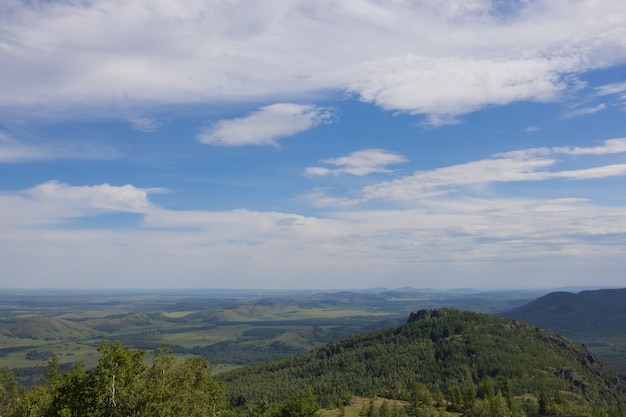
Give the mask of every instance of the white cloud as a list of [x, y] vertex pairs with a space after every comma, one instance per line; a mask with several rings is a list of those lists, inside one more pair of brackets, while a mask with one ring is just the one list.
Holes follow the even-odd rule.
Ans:
[[350, 78], [349, 90], [358, 93], [363, 101], [374, 103], [387, 110], [399, 110], [415, 114], [428, 114], [430, 123], [434, 125], [448, 124], [456, 120], [450, 116], [468, 113], [488, 105], [502, 105], [521, 100], [546, 101], [553, 100], [563, 91], [571, 87], [560, 74], [580, 70], [586, 65], [573, 58], [559, 58], [549, 59], [543, 58], [477, 59], [465, 57], [426, 57], [414, 55], [407, 55], [363, 64], [356, 68]]
[[309, 1], [219, 2], [188, 1], [184, 6], [173, 0], [96, 0], [88, 2], [3, 2], [0, 18], [0, 44], [0, 104], [4, 111], [26, 115], [36, 106], [39, 115], [58, 110], [68, 118], [80, 112], [152, 105], [247, 100], [274, 102], [289, 96], [310, 97], [330, 91], [348, 91], [387, 109], [426, 114], [432, 124], [451, 123], [460, 115], [490, 105], [501, 105], [520, 100], [556, 100], [563, 91], [580, 87], [574, 76], [581, 72], [622, 62], [626, 57], [626, 14], [621, 0], [567, 2], [551, 0], [519, 2], [508, 10], [489, 0], [425, 2], [359, 0], [348, 2]]
[[305, 171], [308, 175], [315, 176], [350, 174], [360, 176], [367, 175], [373, 173], [386, 173], [391, 172], [385, 167], [388, 165], [403, 163], [408, 161], [404, 156], [381, 149], [365, 149], [367, 150], [355, 151], [344, 157], [324, 159], [322, 163], [341, 167], [332, 169], [321, 167], [308, 167]]
[[211, 127], [197, 136], [200, 142], [211, 145], [225, 146], [267, 145], [278, 146], [278, 139], [292, 136], [310, 129], [322, 123], [329, 123], [333, 121], [334, 115], [332, 109], [308, 105], [288, 103], [280, 103], [266, 106], [252, 113], [246, 117], [219, 121]]

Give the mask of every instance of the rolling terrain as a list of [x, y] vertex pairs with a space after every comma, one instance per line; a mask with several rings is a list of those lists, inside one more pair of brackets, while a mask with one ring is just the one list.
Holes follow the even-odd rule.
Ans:
[[[584, 343], [603, 363], [626, 376], [626, 338], [623, 330], [623, 290], [584, 291], [578, 294], [560, 291], [547, 295], [540, 291], [499, 291], [485, 292], [470, 290], [441, 291], [404, 288], [395, 290], [380, 289], [361, 291], [315, 292], [263, 291], [83, 291], [0, 291], [0, 368], [12, 369], [24, 383], [36, 383], [49, 358], [54, 354], [65, 368], [82, 360], [89, 367], [97, 362], [96, 346], [102, 339], [119, 340], [124, 344], [151, 352], [162, 344], [168, 344], [179, 358], [203, 356], [210, 360], [216, 373], [242, 366], [270, 361], [306, 352], [338, 339], [400, 325], [412, 310], [447, 307], [493, 314], [504, 314], [551, 329], [572, 339]], [[599, 303], [603, 309], [592, 313], [592, 306]]]
[[97, 362], [96, 348], [102, 339], [119, 340], [124, 344], [150, 352], [163, 344], [168, 344], [176, 355], [182, 358], [197, 356], [208, 357], [217, 373], [238, 366], [264, 362], [304, 352], [337, 339], [400, 324], [414, 308], [454, 307], [492, 313], [523, 304], [544, 293], [535, 291], [512, 291], [484, 292], [472, 290], [439, 291], [404, 288], [396, 290], [376, 289], [372, 290], [323, 292], [304, 291], [158, 290], [153, 291], [43, 290], [0, 290], [0, 368], [12, 369], [24, 383], [35, 383], [48, 359], [54, 354], [65, 367], [83, 360], [89, 368]]

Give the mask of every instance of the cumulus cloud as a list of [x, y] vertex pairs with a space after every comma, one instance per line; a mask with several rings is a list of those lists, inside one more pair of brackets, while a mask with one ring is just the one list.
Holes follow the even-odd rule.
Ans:
[[337, 166], [340, 168], [311, 167], [305, 169], [307, 175], [315, 176], [350, 174], [360, 176], [367, 175], [373, 173], [386, 173], [391, 172], [385, 167], [389, 165], [403, 163], [408, 161], [404, 156], [381, 149], [367, 149], [350, 153], [348, 156], [326, 159], [319, 161], [325, 164]]
[[88, 2], [3, 2], [0, 18], [0, 61], [0, 107], [26, 115], [35, 105], [40, 112], [63, 109], [65, 117], [72, 117], [78, 109], [126, 108], [148, 104], [212, 103], [241, 100], [271, 102], [287, 96], [317, 96], [326, 92], [352, 91], [362, 99], [390, 110], [427, 115], [431, 124], [453, 123], [458, 116], [490, 105], [500, 105], [522, 100], [544, 101], [557, 99], [564, 91], [579, 88], [575, 75], [589, 69], [606, 67], [626, 59], [626, 13], [620, 0], [563, 2], [551, 1], [516, 2], [509, 7], [489, 0], [416, 2], [359, 0], [350, 2], [270, 1], [252, 4], [244, 1], [212, 2], [190, 1], [183, 6], [172, 0], [152, 1], [95, 0]]
[[290, 103], [280, 103], [263, 107], [245, 117], [219, 121], [196, 137], [200, 142], [211, 145], [225, 146], [267, 145], [278, 146], [278, 139], [289, 137], [313, 128], [322, 123], [329, 123], [333, 121], [334, 113], [332, 109], [310, 105], [306, 105]]
[[430, 124], [437, 125], [446, 124], [456, 121], [452, 116], [468, 113], [491, 104], [503, 105], [522, 100], [545, 101], [553, 100], [563, 91], [572, 86], [560, 75], [585, 67], [578, 59], [568, 58], [548, 59], [544, 58], [476, 59], [465, 57], [428, 57], [409, 55], [363, 64], [354, 69], [348, 89], [357, 93], [363, 101], [374, 103], [387, 110], [399, 110], [414, 114], [428, 114]]
[[116, 186], [108, 184], [104, 184], [89, 186], [74, 186], [52, 180], [36, 186], [23, 193], [36, 201], [54, 206], [62, 206], [67, 208], [69, 213], [117, 212], [140, 213], [145, 213], [151, 205], [148, 199], [148, 191], [156, 192], [161, 190], [149, 190], [137, 188], [131, 185]]

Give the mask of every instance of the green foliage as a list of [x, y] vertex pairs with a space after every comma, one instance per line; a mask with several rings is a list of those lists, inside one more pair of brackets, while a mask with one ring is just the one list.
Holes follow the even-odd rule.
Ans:
[[208, 361], [203, 358], [193, 358], [177, 364], [174, 356], [164, 347], [158, 350], [150, 368], [144, 362], [144, 352], [123, 345], [118, 341], [112, 343], [106, 340], [99, 345], [98, 351], [102, 354], [95, 369], [87, 369], [81, 362], [68, 372], [60, 373], [57, 358], [52, 358], [44, 374], [45, 385], [35, 387], [18, 395], [18, 389], [8, 373], [2, 374], [0, 395], [3, 395], [0, 412], [0, 416], [17, 417], [44, 416], [79, 417], [179, 417], [214, 417], [223, 412], [226, 404], [223, 385], [212, 378]]

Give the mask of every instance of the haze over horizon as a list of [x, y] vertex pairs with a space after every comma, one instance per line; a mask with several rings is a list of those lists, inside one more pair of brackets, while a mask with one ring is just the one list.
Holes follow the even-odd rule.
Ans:
[[288, 288], [292, 289], [395, 288], [536, 288], [626, 286], [626, 10], [622, 0], [420, 0], [285, 1], [63, 0], [35, 1], [10, 0], [0, 3], [0, 288]]

